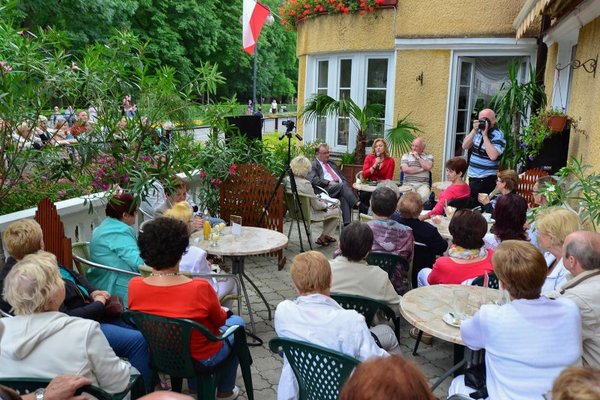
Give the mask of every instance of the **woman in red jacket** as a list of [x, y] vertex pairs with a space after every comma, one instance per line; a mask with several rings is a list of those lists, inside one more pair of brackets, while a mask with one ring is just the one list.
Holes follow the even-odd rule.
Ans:
[[[372, 147], [371, 154], [367, 155], [363, 163], [362, 178], [364, 180], [376, 181], [385, 180], [389, 180], [393, 178], [395, 166], [395, 160], [389, 154], [386, 142], [383, 138], [378, 138], [374, 140]], [[364, 214], [368, 213], [370, 198], [372, 193], [360, 191], [359, 195], [360, 201], [360, 212]]]

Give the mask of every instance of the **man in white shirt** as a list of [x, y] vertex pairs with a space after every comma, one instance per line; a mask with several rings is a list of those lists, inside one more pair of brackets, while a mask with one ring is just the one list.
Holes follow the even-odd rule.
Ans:
[[[364, 317], [353, 310], [345, 310], [330, 297], [331, 279], [331, 271], [328, 260], [323, 254], [316, 251], [309, 251], [299, 254], [294, 258], [290, 271], [294, 287], [300, 296], [295, 300], [285, 300], [278, 305], [275, 314], [274, 322], [277, 335], [281, 337], [304, 341], [332, 349], [346, 354], [362, 361], [374, 356], [384, 356], [388, 355], [385, 351], [377, 346], [366, 324]], [[278, 387], [277, 400], [294, 400], [298, 398], [298, 385], [289, 363], [285, 359]]]
[[[553, 300], [540, 296], [542, 286], [546, 279], [547, 268], [543, 255], [530, 243], [518, 240], [506, 240], [501, 243], [493, 255], [494, 270], [500, 282], [500, 287], [507, 290], [511, 301], [504, 305], [484, 304], [472, 318], [463, 321], [460, 326], [461, 336], [465, 345], [473, 350], [485, 349], [486, 382], [489, 399], [530, 399], [539, 398], [551, 389], [554, 381], [563, 369], [579, 363], [581, 358], [581, 321], [577, 306], [573, 301], [563, 298]], [[469, 394], [475, 391], [464, 384], [464, 374], [454, 379], [449, 389], [449, 396], [459, 393]]]
[[311, 170], [306, 178], [314, 185], [325, 189], [331, 197], [339, 199], [342, 212], [343, 222], [345, 226], [351, 222], [351, 216], [352, 208], [358, 205], [358, 199], [335, 164], [329, 160], [330, 156], [329, 147], [326, 143], [320, 143], [316, 150], [316, 158], [313, 162]]
[[411, 152], [404, 154], [401, 159], [401, 169], [404, 175], [403, 185], [408, 185], [413, 187], [419, 195], [425, 203], [429, 198], [430, 193], [429, 178], [430, 171], [433, 166], [433, 155], [424, 152], [425, 147], [425, 143], [423, 139], [419, 137], [413, 140], [411, 147]]
[[599, 369], [600, 365], [600, 234], [588, 231], [577, 231], [567, 236], [563, 245], [563, 260], [565, 268], [575, 277], [564, 283], [561, 291], [562, 297], [570, 299], [576, 303], [579, 308], [582, 322], [582, 340], [583, 348], [582, 361], [583, 365]]

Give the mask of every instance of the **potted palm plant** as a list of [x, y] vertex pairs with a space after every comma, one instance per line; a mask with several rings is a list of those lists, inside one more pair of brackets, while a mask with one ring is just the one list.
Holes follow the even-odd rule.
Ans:
[[370, 127], [379, 122], [384, 110], [383, 104], [368, 104], [361, 108], [350, 98], [345, 98], [336, 100], [325, 94], [316, 94], [309, 99], [301, 115], [307, 123], [315, 120], [319, 117], [327, 117], [331, 116], [344, 117], [348, 117], [357, 130], [356, 137], [356, 143], [354, 151], [354, 162], [362, 166], [365, 156], [367, 133]]

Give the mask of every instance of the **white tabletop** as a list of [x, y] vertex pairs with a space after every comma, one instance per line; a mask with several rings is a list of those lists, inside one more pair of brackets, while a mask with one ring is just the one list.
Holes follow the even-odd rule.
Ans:
[[230, 227], [226, 227], [220, 236], [217, 246], [213, 247], [209, 246], [209, 241], [203, 239], [203, 233], [202, 230], [191, 235], [190, 244], [201, 248], [211, 254], [223, 256], [246, 256], [263, 254], [279, 250], [287, 246], [288, 240], [287, 236], [279, 232], [268, 229], [256, 227], [242, 226], [240, 236], [235, 236], [231, 234]]
[[498, 301], [501, 297], [501, 293], [498, 289], [484, 288], [479, 286], [461, 285], [453, 285], [442, 284], [422, 287], [414, 289], [408, 292], [401, 298], [400, 311], [403, 317], [411, 324], [424, 332], [446, 341], [457, 344], [463, 344], [459, 328], [449, 325], [442, 320], [443, 315], [449, 312], [453, 311], [452, 306], [454, 290], [463, 290], [483, 297], [485, 292], [487, 301]]
[[[352, 184], [353, 188], [359, 191], [370, 192], [374, 192], [377, 187], [378, 182], [372, 182], [371, 184], [367, 184], [359, 183], [356, 182]], [[414, 190], [411, 186], [406, 185], [406, 186], [402, 185], [404, 186], [397, 186], [397, 189], [398, 193], [403, 193]]]
[[[439, 215], [441, 216], [433, 216], [425, 221], [436, 227], [438, 231], [443, 238], [447, 240], [452, 241], [452, 236], [449, 231], [449, 227], [450, 219], [452, 219], [448, 217]], [[488, 234], [493, 224], [492, 222], [488, 222]]]

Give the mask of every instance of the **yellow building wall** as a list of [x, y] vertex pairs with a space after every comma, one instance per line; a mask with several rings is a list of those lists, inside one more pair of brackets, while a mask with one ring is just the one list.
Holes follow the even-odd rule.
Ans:
[[[442, 160], [444, 147], [447, 100], [449, 81], [450, 51], [444, 50], [410, 50], [397, 52], [394, 112], [394, 121], [410, 113], [410, 117], [423, 131], [421, 135], [426, 143], [426, 152], [433, 154], [434, 158], [434, 165], [432, 172], [434, 181], [442, 180], [440, 164]], [[416, 76], [423, 72], [424, 80], [423, 86], [416, 80]]]
[[555, 43], [548, 47], [547, 58], [546, 62], [547, 66], [545, 72], [544, 78], [545, 92], [549, 102], [552, 97], [554, 88], [553, 87], [555, 75], [555, 69], [551, 66], [555, 66], [557, 62], [558, 52], [558, 45], [559, 44]]
[[395, 9], [382, 9], [361, 16], [356, 13], [345, 15], [340, 14], [324, 15], [301, 22], [297, 27], [297, 56], [309, 54], [327, 53], [343, 51], [350, 52], [392, 50], [394, 46]]
[[516, 31], [511, 25], [525, 2], [525, 0], [480, 0], [476, 1], [456, 0], [399, 0], [396, 27], [396, 36], [401, 37], [481, 37], [514, 36]]
[[[568, 114], [578, 120], [577, 129], [571, 131], [569, 151], [570, 156], [581, 157], [584, 163], [591, 164], [594, 171], [600, 171], [600, 113], [600, 66], [595, 77], [581, 68], [573, 71], [571, 95]], [[577, 59], [581, 61], [596, 57], [600, 54], [600, 16], [580, 29], [576, 55]], [[549, 70], [556, 63], [547, 63]]]

